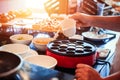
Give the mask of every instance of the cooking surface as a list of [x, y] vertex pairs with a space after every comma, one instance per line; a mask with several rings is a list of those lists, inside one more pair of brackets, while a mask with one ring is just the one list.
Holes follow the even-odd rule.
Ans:
[[47, 45], [49, 50], [55, 52], [57, 54], [63, 55], [66, 56], [84, 56], [82, 55], [86, 56], [84, 55], [89, 55], [93, 53], [95, 53], [95, 47], [96, 49], [95, 45], [94, 45], [91, 43], [85, 41], [74, 39], [71, 39], [67, 40], [59, 40], [53, 41], [51, 42]]

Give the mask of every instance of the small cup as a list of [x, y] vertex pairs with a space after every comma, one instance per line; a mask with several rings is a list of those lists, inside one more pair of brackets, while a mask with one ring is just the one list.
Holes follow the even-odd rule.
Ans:
[[74, 36], [76, 33], [76, 21], [73, 19], [65, 18], [67, 19], [64, 19], [61, 23], [62, 31], [65, 36], [68, 37]]

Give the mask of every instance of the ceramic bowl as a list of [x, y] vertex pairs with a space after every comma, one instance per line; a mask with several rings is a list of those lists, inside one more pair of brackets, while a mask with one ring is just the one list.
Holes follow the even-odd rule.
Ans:
[[57, 64], [57, 60], [55, 58], [45, 55], [33, 55], [35, 56], [30, 56], [25, 58], [25, 62], [26, 61], [33, 64], [43, 67], [50, 69], [54, 69]]
[[5, 51], [13, 53], [21, 56], [22, 57], [24, 57], [30, 50], [29, 46], [28, 46], [24, 44], [7, 44], [5, 45], [4, 45], [0, 47], [0, 51]]
[[10, 39], [12, 43], [15, 43], [26, 44], [26, 45], [30, 44], [31, 40], [32, 42], [33, 36], [32, 35], [26, 34], [16, 34], [11, 36], [10, 35]]
[[42, 51], [46, 51], [46, 45], [50, 42], [54, 40], [53, 38], [34, 38], [32, 41], [33, 45], [39, 50]]

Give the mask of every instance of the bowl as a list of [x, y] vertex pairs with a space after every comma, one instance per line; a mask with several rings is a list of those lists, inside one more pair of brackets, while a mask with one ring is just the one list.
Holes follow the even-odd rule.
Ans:
[[87, 40], [96, 41], [100, 41], [108, 39], [112, 37], [113, 37], [113, 35], [105, 34], [106, 33], [102, 34], [97, 34], [96, 32], [92, 32], [88, 31], [87, 32], [83, 32], [82, 35], [83, 37], [89, 39]]
[[24, 57], [30, 50], [29, 46], [28, 46], [24, 44], [7, 44], [5, 45], [4, 45], [0, 47], [0, 51], [4, 51], [13, 53], [21, 56], [22, 57]]
[[26, 45], [30, 44], [31, 40], [32, 42], [33, 36], [32, 35], [26, 34], [16, 34], [11, 36], [10, 35], [10, 39], [12, 43], [15, 43], [26, 44]]
[[46, 45], [50, 42], [54, 40], [54, 38], [42, 38], [38, 37], [40, 38], [34, 38], [32, 41], [33, 45], [39, 50], [42, 51], [46, 51]]
[[29, 62], [29, 63], [37, 65], [43, 67], [50, 69], [54, 69], [57, 64], [57, 60], [55, 58], [45, 55], [33, 55], [35, 56], [30, 56], [25, 58], [25, 61]]

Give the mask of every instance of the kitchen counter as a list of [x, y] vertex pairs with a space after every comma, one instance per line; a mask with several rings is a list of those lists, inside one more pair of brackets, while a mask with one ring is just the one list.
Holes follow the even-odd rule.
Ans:
[[[53, 80], [50, 78], [59, 77], [57, 76], [62, 77], [58, 80], [72, 80], [74, 79], [75, 69], [69, 69], [63, 68], [56, 66], [55, 70], [51, 70], [40, 67], [33, 65], [30, 66], [34, 69], [31, 69], [36, 71], [33, 72], [29, 72], [30, 74], [31, 79], [29, 80], [37, 80], [38, 78], [42, 78], [42, 80]], [[118, 36], [116, 35], [116, 36], [107, 42], [103, 44], [99, 45], [96, 46], [99, 48], [105, 48], [110, 49], [110, 52], [108, 56], [106, 56], [108, 57], [104, 59], [100, 59], [103, 61], [99, 61], [92, 66], [92, 67], [96, 69], [96, 71], [98, 71], [101, 75], [102, 76], [104, 77], [108, 75], [109, 73], [110, 68], [109, 63], [111, 63], [112, 60], [114, 55], [115, 45], [118, 39]], [[32, 34], [34, 37], [37, 36], [37, 35], [42, 33], [43, 35], [43, 33], [46, 34], [50, 34], [50, 36], [54, 36], [53, 35], [52, 33], [42, 32], [35, 30], [29, 30], [22, 28], [14, 28], [11, 26], [3, 26], [1, 27], [0, 28], [0, 46], [4, 45], [5, 44], [11, 43], [9, 39], [9, 36], [14, 34], [23, 33]], [[37, 51], [39, 54], [43, 53], [41, 54], [45, 54], [45, 52]], [[35, 49], [32, 44], [30, 44], [30, 48]], [[110, 31], [111, 33], [115, 34], [118, 34], [116, 33], [118, 32]], [[45, 74], [45, 75], [43, 74], [44, 72]], [[42, 68], [42, 72], [41, 70]], [[46, 79], [43, 79], [44, 78]]]

